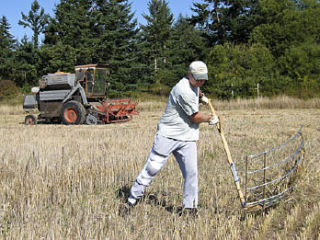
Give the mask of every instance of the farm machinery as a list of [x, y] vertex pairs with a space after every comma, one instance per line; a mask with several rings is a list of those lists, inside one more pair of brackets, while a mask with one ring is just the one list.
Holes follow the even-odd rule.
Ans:
[[25, 95], [23, 107], [26, 113], [37, 109], [39, 112], [38, 116], [30, 114], [25, 117], [25, 124], [32, 125], [38, 122], [53, 123], [63, 123], [67, 125], [88, 124], [102, 124], [120, 122], [125, 122], [131, 120], [134, 115], [138, 114], [135, 108], [137, 104], [131, 103], [130, 99], [109, 100], [105, 98], [107, 87], [107, 82], [110, 72], [107, 66], [99, 64], [90, 64], [75, 66], [75, 73], [66, 73], [60, 72], [44, 75], [39, 81], [39, 87], [34, 87], [31, 94]]

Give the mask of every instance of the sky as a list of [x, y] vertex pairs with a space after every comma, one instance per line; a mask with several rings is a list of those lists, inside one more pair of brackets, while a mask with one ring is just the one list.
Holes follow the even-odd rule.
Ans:
[[[10, 25], [10, 32], [16, 39], [21, 40], [25, 34], [28, 36], [29, 40], [31, 40], [32, 33], [29, 29], [22, 26], [18, 25], [18, 21], [22, 19], [21, 12], [27, 15], [31, 8], [31, 5], [34, 0], [0, 0], [0, 17], [4, 16], [7, 18]], [[191, 8], [195, 0], [167, 0], [170, 9], [176, 20], [178, 17], [180, 13], [184, 16], [191, 16], [192, 12]], [[148, 8], [148, 4], [149, 0], [128, 0], [132, 4], [131, 8], [132, 12], [135, 12], [135, 16], [140, 24], [145, 24], [145, 20], [142, 16], [143, 13], [149, 15]], [[53, 17], [53, 9], [55, 8], [55, 4], [59, 4], [60, 0], [38, 0], [39, 5], [44, 8], [45, 12]]]

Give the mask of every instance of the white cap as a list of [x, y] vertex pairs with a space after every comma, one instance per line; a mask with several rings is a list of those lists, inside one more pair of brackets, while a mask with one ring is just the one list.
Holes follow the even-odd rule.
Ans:
[[193, 76], [196, 80], [208, 80], [208, 71], [207, 67], [205, 63], [201, 61], [194, 61], [190, 64], [189, 69], [189, 70]]
[[34, 93], [38, 93], [40, 89], [39, 87], [32, 87], [31, 92]]

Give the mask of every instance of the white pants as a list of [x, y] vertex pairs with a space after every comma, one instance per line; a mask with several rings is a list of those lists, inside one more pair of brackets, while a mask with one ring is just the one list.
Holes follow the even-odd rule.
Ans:
[[136, 180], [131, 189], [130, 194], [129, 200], [133, 203], [138, 199], [142, 197], [144, 193], [145, 189], [151, 182], [156, 175], [161, 169], [167, 161], [167, 160], [172, 152], [178, 163], [184, 178], [183, 200], [183, 204], [185, 208], [196, 208], [198, 203], [198, 188], [197, 165], [197, 151], [196, 142], [187, 142], [179, 141], [167, 138], [157, 134], [154, 141], [152, 149], [145, 165], [141, 172], [139, 174]]

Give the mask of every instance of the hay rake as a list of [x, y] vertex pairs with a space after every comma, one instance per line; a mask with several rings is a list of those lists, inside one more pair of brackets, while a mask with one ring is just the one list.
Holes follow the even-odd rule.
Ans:
[[[236, 168], [231, 156], [229, 148], [223, 132], [221, 121], [222, 120], [220, 116], [218, 116], [220, 121], [216, 126], [222, 140], [227, 157], [229, 165], [233, 175], [234, 181], [243, 210], [248, 212], [261, 210], [265, 211], [265, 209], [277, 203], [289, 193], [293, 188], [296, 176], [294, 175], [303, 157], [304, 141], [302, 134], [302, 130], [303, 126], [302, 125], [298, 131], [289, 141], [267, 151], [253, 155], [246, 156], [245, 185], [245, 194], [243, 194], [240, 184], [240, 179], [238, 176]], [[270, 156], [274, 160], [275, 156], [271, 155], [282, 150], [296, 142], [295, 150], [288, 155], [288, 151], [284, 152], [283, 160], [273, 162], [269, 165], [267, 165], [267, 157]], [[262, 165], [257, 161], [252, 161], [262, 157], [263, 161], [263, 168], [256, 167]], [[209, 99], [208, 104], [213, 114], [216, 115], [215, 111]]]
[[247, 207], [261, 205], [263, 210], [276, 204], [293, 190], [297, 175], [296, 176], [297, 170], [303, 158], [304, 148], [304, 139], [302, 135], [302, 130], [303, 126], [302, 125], [295, 135], [288, 141], [278, 146], [266, 151], [256, 154], [246, 156], [245, 161], [245, 199]]

